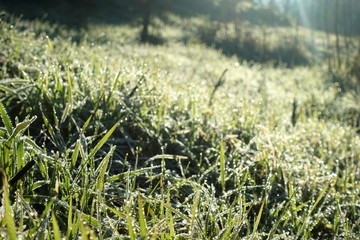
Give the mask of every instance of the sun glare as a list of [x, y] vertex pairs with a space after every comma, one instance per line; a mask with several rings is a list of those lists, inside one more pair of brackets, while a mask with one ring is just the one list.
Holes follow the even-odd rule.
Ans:
[[297, 20], [299, 21], [304, 25], [309, 27], [310, 25], [311, 27], [311, 21], [310, 23], [308, 12], [305, 10], [304, 3], [303, 1], [298, 1], [300, 0], [296, 1], [297, 7], [299, 10], [299, 16], [297, 17], [301, 18]]

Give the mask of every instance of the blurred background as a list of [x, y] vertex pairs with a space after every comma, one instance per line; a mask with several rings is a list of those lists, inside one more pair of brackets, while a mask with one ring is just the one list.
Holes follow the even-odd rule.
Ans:
[[[280, 64], [287, 67], [314, 64], [326, 64], [331, 72], [341, 72], [359, 78], [359, 65], [360, 1], [352, 0], [204, 0], [105, 0], [101, 1], [91, 0], [1, 0], [0, 7], [7, 12], [20, 16], [24, 19], [37, 19], [57, 23], [64, 27], [78, 29], [87, 28], [95, 24], [127, 25], [137, 30], [137, 38], [141, 43], [160, 44], [170, 44], [175, 41], [187, 44], [191, 42], [199, 42], [219, 50], [226, 55], [237, 56], [242, 60], [259, 63], [270, 63], [276, 66]], [[165, 30], [170, 28], [174, 31], [170, 34]]]

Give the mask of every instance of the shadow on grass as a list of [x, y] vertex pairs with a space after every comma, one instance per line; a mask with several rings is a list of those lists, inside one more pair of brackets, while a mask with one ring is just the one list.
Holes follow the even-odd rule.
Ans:
[[3, 9], [8, 13], [20, 16], [24, 19], [32, 20], [36, 19], [47, 20], [47, 21], [60, 24], [70, 28], [74, 28], [83, 27], [90, 23], [98, 23], [121, 24], [132, 22], [138, 18], [138, 14], [136, 13], [135, 4], [129, 1], [123, 1], [107, 0], [103, 1], [87, 0], [76, 0], [72, 1], [64, 0], [53, 1], [43, 0], [34, 0], [30, 1], [22, 0], [2, 0], [1, 3]]
[[221, 25], [212, 24], [212, 25], [205, 26], [198, 30], [198, 34], [200, 41], [204, 43], [205, 45], [210, 46], [222, 51], [222, 53], [228, 56], [236, 56], [241, 60], [245, 60], [250, 62], [263, 63], [271, 63], [275, 66], [284, 65], [287, 67], [302, 66], [306, 66], [310, 64], [310, 56], [307, 49], [300, 42], [295, 40], [291, 41], [286, 44], [278, 43], [272, 46], [268, 44], [261, 43], [252, 31], [240, 31], [234, 34], [227, 34]]

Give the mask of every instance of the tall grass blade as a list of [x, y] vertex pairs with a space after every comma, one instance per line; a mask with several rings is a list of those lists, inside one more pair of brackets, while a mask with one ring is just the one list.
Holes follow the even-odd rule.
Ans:
[[16, 91], [15, 91], [12, 89], [3, 85], [0, 85], [0, 89], [1, 91], [10, 93], [14, 95], [16, 95]]
[[153, 161], [156, 160], [187, 160], [188, 158], [188, 157], [180, 155], [163, 154], [160, 154], [156, 155], [152, 157], [145, 161], [147, 162], [144, 163], [148, 164]]
[[40, 152], [44, 149], [42, 149], [31, 139], [27, 137], [24, 141], [32, 147], [32, 149], [37, 150], [35, 151]]
[[50, 36], [46, 36], [47, 41], [48, 45], [48, 46], [50, 53], [53, 53], [54, 51], [53, 43], [52, 42], [49, 37]]
[[[79, 213], [76, 214], [75, 213], [72, 221], [72, 231], [71, 229], [72, 238], [74, 238], [77, 236], [80, 225], [81, 219], [80, 220], [81, 214]], [[70, 239], [71, 239], [71, 238], [67, 238]]]
[[89, 115], [91, 116], [89, 117], [88, 118], [84, 124], [81, 130], [81, 133], [84, 134], [91, 121], [93, 115]]
[[9, 136], [12, 134], [13, 128], [10, 118], [7, 113], [4, 106], [3, 105], [1, 101], [0, 102], [0, 112], [1, 118], [4, 124], [6, 129]]
[[80, 212], [81, 216], [81, 219], [87, 222], [87, 224], [91, 225], [95, 227], [98, 227], [99, 225], [99, 223], [97, 219], [89, 215], [82, 212]]
[[282, 221], [285, 214], [288, 213], [288, 209], [290, 208], [290, 204], [294, 201], [292, 201], [293, 195], [292, 195], [289, 200], [286, 204], [282, 210], [281, 214], [279, 214], [275, 223], [272, 227], [268, 235], [267, 240], [269, 240], [273, 239], [273, 234], [274, 236], [275, 232], [278, 228], [281, 222]]
[[96, 181], [97, 187], [97, 189], [100, 193], [103, 189], [105, 180], [106, 169], [107, 169], [110, 157], [112, 156], [116, 147], [114, 145], [109, 152], [108, 152], [99, 165], [96, 171], [95, 172], [98, 176]]
[[22, 131], [26, 130], [29, 126], [29, 125], [35, 121], [37, 117], [35, 116], [30, 119], [31, 120], [26, 120], [16, 125], [16, 126], [8, 140], [6, 144], [9, 145], [12, 141], [13, 139], [17, 137], [18, 134]]
[[54, 211], [52, 211], [52, 220], [53, 228], [54, 240], [61, 240], [61, 234], [60, 229], [55, 216]]
[[41, 181], [37, 181], [32, 184], [30, 188], [31, 191], [35, 191], [35, 190], [44, 186], [50, 183], [50, 181], [48, 180], [39, 180]]
[[92, 158], [101, 147], [105, 144], [108, 139], [116, 129], [120, 122], [119, 120], [104, 136], [90, 152], [88, 156], [88, 159]]
[[132, 219], [130, 212], [129, 206], [127, 206], [126, 209], [127, 221], [128, 231], [130, 239], [131, 240], [135, 240], [135, 233], [133, 228]]
[[9, 182], [10, 186], [12, 186], [19, 180], [34, 166], [36, 162], [33, 160], [31, 160], [23, 167], [11, 178]]
[[239, 219], [237, 218], [235, 218], [231, 220], [229, 225], [226, 228], [226, 230], [222, 236], [221, 239], [224, 240], [230, 239], [230, 235], [233, 229], [235, 224], [238, 223]]
[[140, 192], [138, 189], [138, 212], [139, 216], [140, 232], [143, 238], [144, 237], [147, 235], [147, 225], [143, 208], [144, 207], [143, 205], [142, 198], [140, 194]]
[[177, 209], [173, 207], [169, 204], [165, 204], [164, 207], [170, 210], [181, 218], [187, 222], [191, 222], [191, 219], [183, 213], [181, 212]]
[[319, 203], [323, 198], [329, 187], [328, 185], [326, 188], [324, 188], [316, 200], [314, 204], [311, 208], [309, 214], [310, 215], [315, 209]]
[[82, 195], [81, 193], [80, 204], [80, 209], [82, 209], [83, 210], [87, 205], [89, 197], [88, 196], [89, 192], [88, 194], [89, 177], [87, 174], [81, 172], [78, 174], [83, 176], [82, 183], [83, 181]]
[[25, 164], [24, 159], [25, 150], [24, 149], [24, 140], [22, 139], [21, 138], [18, 142], [16, 150], [17, 167], [17, 171], [20, 171], [21, 169], [24, 165]]
[[55, 200], [53, 197], [50, 201], [48, 201], [45, 207], [45, 208], [42, 213], [40, 218], [43, 219], [47, 216], [52, 207], [53, 204]]
[[[168, 220], [170, 234], [170, 238], [172, 239], [175, 239], [175, 230], [173, 221], [173, 217], [171, 212], [170, 209], [165, 206], [166, 208], [166, 217]], [[167, 201], [166, 205], [170, 205], [170, 188], [168, 191], [167, 197]]]
[[67, 68], [67, 72], [68, 86], [68, 92], [66, 102], [66, 106], [61, 118], [60, 123], [63, 123], [66, 119], [70, 113], [72, 109], [73, 104], [72, 87], [72, 82], [70, 74], [70, 72], [69, 68]]
[[80, 147], [81, 144], [79, 140], [76, 143], [75, 148], [71, 157], [71, 161], [70, 170], [72, 170], [75, 166], [78, 158]]
[[220, 145], [220, 172], [221, 182], [222, 190], [225, 191], [225, 155], [223, 143], [221, 140]]
[[12, 215], [12, 210], [10, 200], [9, 191], [9, 187], [7, 179], [5, 172], [1, 169], [0, 171], [1, 171], [3, 187], [3, 201], [5, 210], [4, 219], [6, 223], [7, 227], [7, 233], [9, 237], [10, 240], [16, 240], [17, 238], [15, 223], [15, 221]]
[[88, 232], [86, 228], [86, 227], [82, 221], [79, 221], [80, 225], [79, 227], [81, 235], [81, 239], [83, 240], [87, 240], [89, 239], [88, 236]]
[[137, 170], [126, 172], [111, 176], [107, 178], [106, 177], [106, 182], [113, 182], [117, 181], [121, 179], [124, 179], [129, 176], [137, 176], [143, 174], [144, 172], [153, 171], [151, 170], [156, 169], [160, 167], [158, 166], [151, 166], [153, 167], [148, 167], [139, 169]]
[[262, 201], [262, 202], [258, 215], [254, 224], [253, 233], [252, 231], [252, 236], [254, 237], [257, 231], [262, 215], [264, 207], [266, 200], [265, 196]]
[[107, 103], [109, 103], [110, 100], [113, 94], [113, 93], [116, 89], [118, 85], [120, 76], [122, 72], [120, 71], [119, 70], [116, 76], [111, 90], [108, 95], [106, 102]]
[[194, 200], [191, 211], [191, 215], [190, 230], [190, 235], [192, 238], [195, 230], [195, 221], [197, 214], [198, 206], [200, 198], [200, 194], [199, 191], [195, 193]]
[[125, 213], [121, 212], [118, 210], [109, 206], [106, 206], [107, 209], [121, 219], [125, 220], [127, 217], [127, 215]]
[[59, 145], [59, 141], [58, 143], [56, 136], [55, 135], [54, 129], [51, 124], [50, 124], [48, 119], [43, 112], [42, 117], [47, 130], [50, 135], [51, 139], [58, 145]]
[[71, 235], [73, 226], [73, 216], [72, 201], [72, 197], [74, 196], [70, 195], [69, 202], [69, 208], [68, 212], [67, 227], [66, 238], [69, 239], [73, 238], [72, 237]]

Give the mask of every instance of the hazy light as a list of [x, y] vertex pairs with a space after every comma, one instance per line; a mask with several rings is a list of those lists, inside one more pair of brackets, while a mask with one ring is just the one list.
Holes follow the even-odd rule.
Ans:
[[299, 15], [300, 19], [299, 19], [302, 24], [308, 27], [312, 26], [311, 25], [308, 14], [306, 11], [304, 4], [304, 1], [299, 0], [295, 2], [297, 3], [296, 4], [299, 11]]

